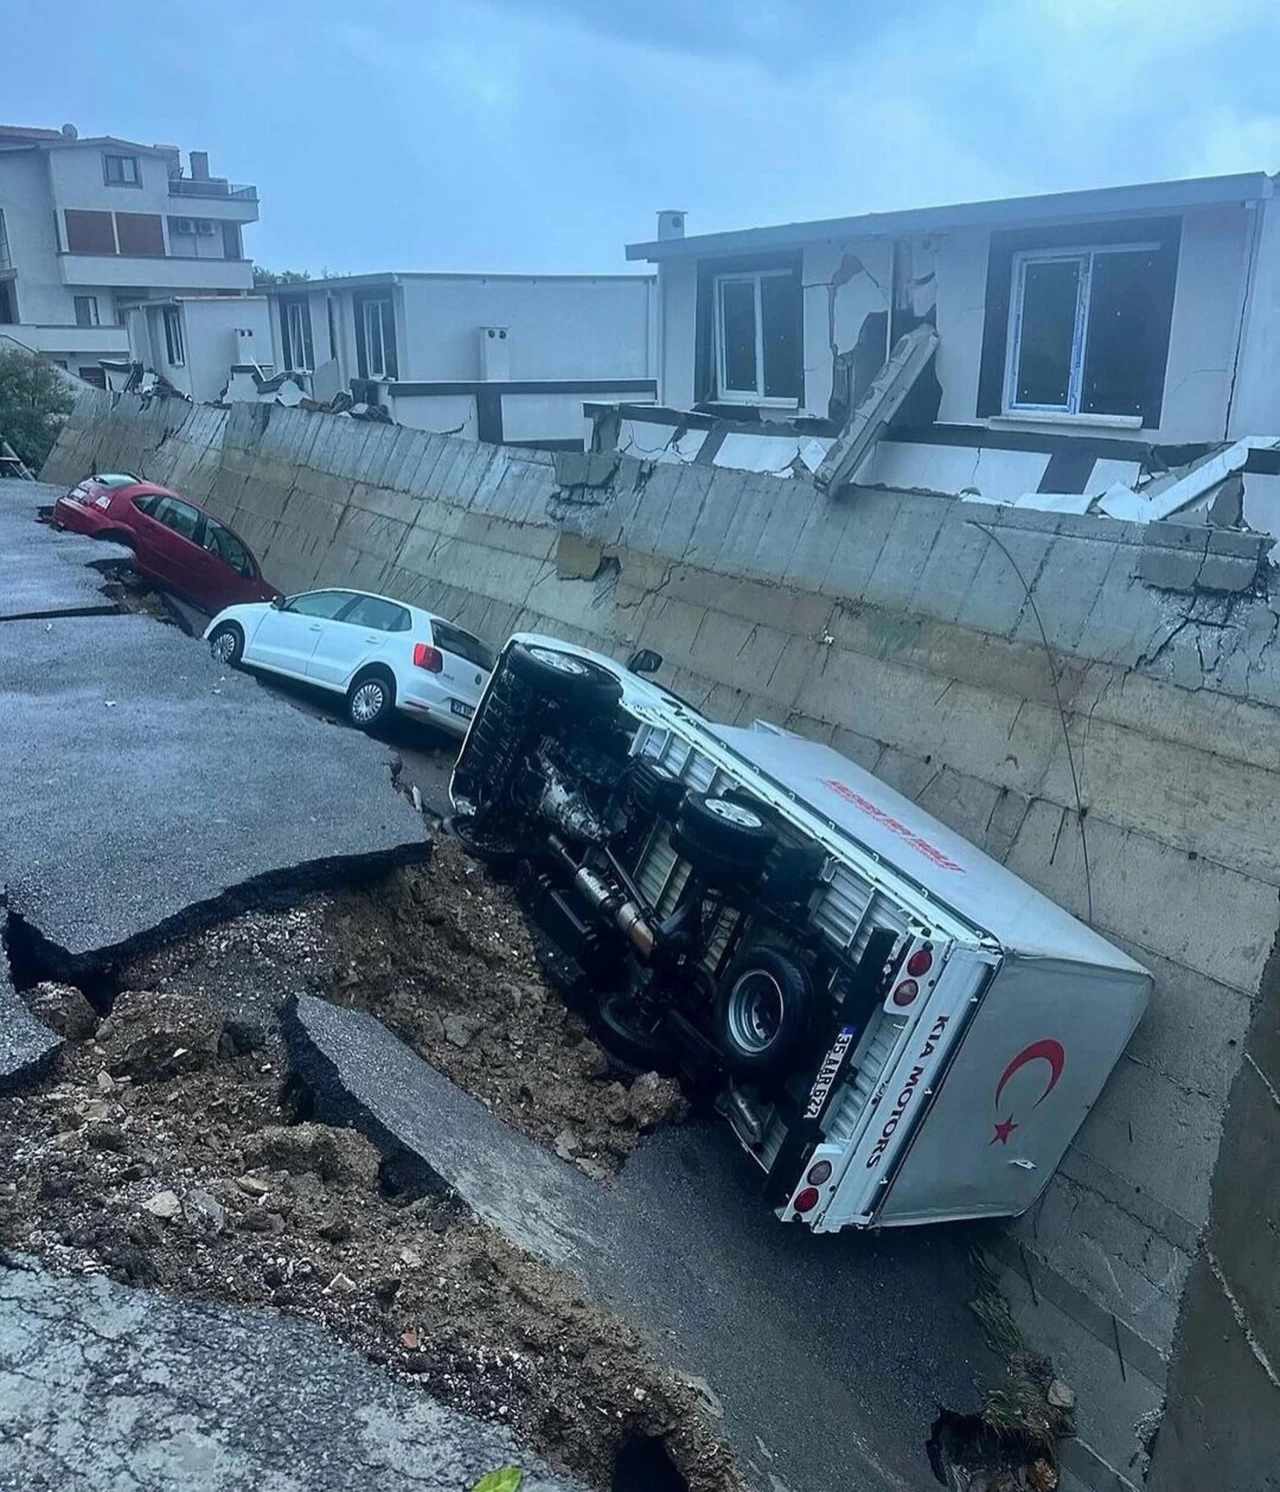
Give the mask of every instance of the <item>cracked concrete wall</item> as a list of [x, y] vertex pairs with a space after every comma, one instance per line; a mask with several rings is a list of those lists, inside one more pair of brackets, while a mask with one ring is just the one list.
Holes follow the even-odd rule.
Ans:
[[[1261, 538], [1225, 531], [1028, 512], [877, 489], [832, 502], [806, 482], [693, 465], [651, 467], [611, 454], [546, 458], [409, 430], [265, 407], [189, 411], [185, 420], [122, 407], [103, 424], [100, 403], [73, 418], [46, 471], [71, 480], [81, 451], [140, 451], [155, 470], [183, 470], [207, 486], [206, 500], [257, 548], [268, 574], [288, 588], [343, 581], [426, 603], [497, 641], [513, 629], [547, 630], [619, 654], [641, 642], [665, 654], [664, 682], [731, 722], [763, 715], [830, 743], [884, 778], [1082, 917], [1147, 964], [1158, 979], [1154, 1004], [1040, 1204], [1024, 1218], [987, 1236], [1025, 1336], [1051, 1351], [1082, 1394], [1081, 1439], [1068, 1448], [1067, 1481], [1111, 1490], [1134, 1481], [1135, 1422], [1160, 1406], [1171, 1360], [1199, 1340], [1191, 1311], [1178, 1327], [1185, 1283], [1203, 1280], [1205, 1227], [1216, 1225], [1231, 1189], [1211, 1195], [1223, 1129], [1280, 916], [1280, 651]], [[998, 534], [1031, 588], [1049, 640], [1084, 805], [1088, 863], [1051, 672], [1032, 607], [1010, 562], [978, 524]], [[1219, 1243], [1213, 1251], [1232, 1290], [1238, 1257]], [[1226, 1456], [1237, 1440], [1224, 1413], [1214, 1453]]]

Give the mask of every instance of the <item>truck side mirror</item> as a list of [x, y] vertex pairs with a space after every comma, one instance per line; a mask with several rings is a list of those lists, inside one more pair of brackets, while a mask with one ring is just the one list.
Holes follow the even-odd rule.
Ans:
[[646, 674], [655, 673], [662, 667], [663, 659], [661, 654], [651, 649], [640, 649], [632, 654], [627, 661], [626, 668], [636, 674]]

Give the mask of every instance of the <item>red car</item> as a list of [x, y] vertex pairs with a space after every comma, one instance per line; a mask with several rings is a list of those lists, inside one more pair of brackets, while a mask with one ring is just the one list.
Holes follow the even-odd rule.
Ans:
[[206, 611], [215, 612], [230, 604], [271, 600], [282, 594], [263, 578], [258, 562], [243, 541], [216, 518], [182, 495], [129, 474], [99, 474], [87, 478], [54, 505], [53, 520], [56, 526], [95, 537], [113, 539], [133, 549], [138, 572]]

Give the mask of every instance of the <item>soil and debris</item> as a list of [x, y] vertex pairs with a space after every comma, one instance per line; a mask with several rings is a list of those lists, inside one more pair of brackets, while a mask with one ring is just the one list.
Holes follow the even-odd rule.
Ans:
[[[119, 1281], [280, 1310], [315, 1319], [392, 1372], [453, 1407], [505, 1425], [547, 1460], [599, 1487], [608, 1486], [614, 1454], [637, 1436], [660, 1437], [694, 1492], [736, 1492], [743, 1485], [708, 1418], [699, 1390], [656, 1363], [630, 1328], [585, 1300], [570, 1277], [525, 1255], [446, 1195], [391, 1195], [378, 1151], [357, 1132], [299, 1119], [299, 1091], [290, 1083], [275, 1011], [284, 996], [308, 981], [322, 988], [333, 972], [325, 915], [311, 906], [274, 916], [255, 912], [182, 942], [124, 971], [109, 1014], [100, 1020], [77, 988], [44, 984], [28, 992], [29, 1003], [69, 1038], [50, 1081], [0, 1105], [0, 1245], [65, 1270], [106, 1273]], [[466, 918], [449, 918], [440, 927], [466, 927]]]
[[332, 897], [328, 926], [341, 959], [327, 997], [375, 1015], [424, 1058], [513, 1127], [599, 1180], [614, 1175], [644, 1133], [685, 1119], [689, 1108], [674, 1080], [650, 1072], [625, 1083], [580, 1019], [545, 981], [523, 916], [509, 888], [489, 877], [454, 839], [442, 838], [426, 865], [404, 869], [376, 886], [344, 891]]
[[979, 1251], [971, 1257], [979, 1282], [979, 1294], [969, 1303], [992, 1347], [1007, 1363], [1000, 1381], [988, 1390], [978, 1414], [962, 1414], [942, 1407], [925, 1446], [936, 1479], [952, 1492], [1056, 1492], [1060, 1482], [1057, 1455], [1058, 1441], [1076, 1434], [1074, 1414], [1076, 1394], [1056, 1373], [1050, 1357], [1027, 1350], [991, 1265]]

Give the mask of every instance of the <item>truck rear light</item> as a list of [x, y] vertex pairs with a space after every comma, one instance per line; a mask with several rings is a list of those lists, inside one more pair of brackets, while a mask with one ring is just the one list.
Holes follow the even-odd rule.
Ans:
[[926, 945], [913, 953], [907, 961], [906, 970], [909, 975], [918, 979], [928, 973], [932, 965], [933, 960], [931, 948]]
[[433, 646], [419, 642], [414, 644], [413, 657], [414, 666], [436, 673], [442, 672], [443, 667], [443, 657], [440, 651]]
[[821, 1160], [813, 1165], [808, 1172], [806, 1179], [811, 1186], [820, 1186], [828, 1180], [832, 1173], [832, 1164], [826, 1160]]
[[919, 987], [915, 979], [903, 979], [893, 992], [893, 1002], [896, 1006], [903, 1007], [909, 1006], [916, 998], [919, 992]]
[[820, 1194], [815, 1187], [809, 1186], [800, 1191], [794, 1199], [792, 1204], [794, 1212], [802, 1214], [809, 1212], [817, 1205], [820, 1199]]

